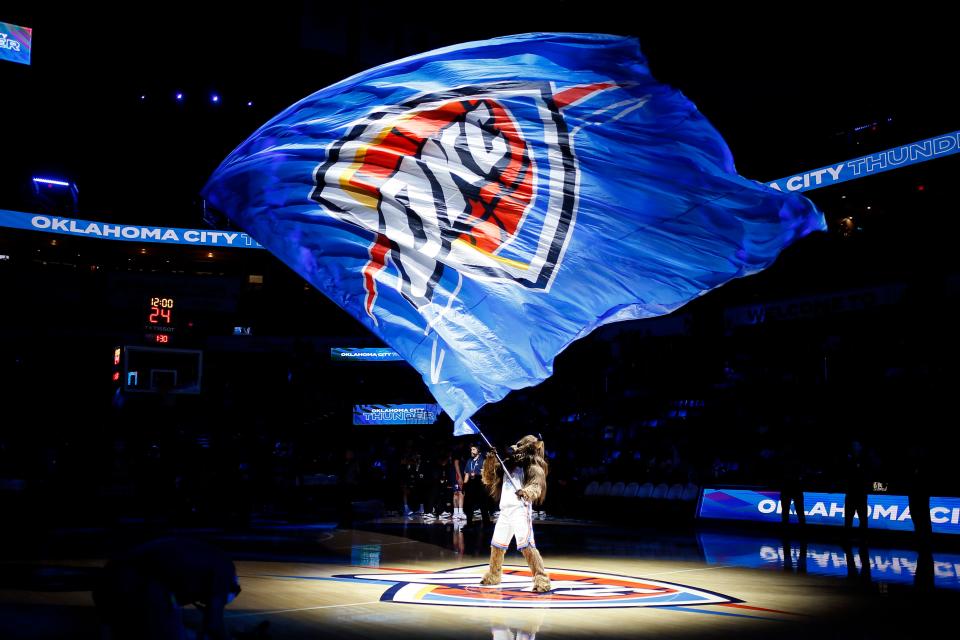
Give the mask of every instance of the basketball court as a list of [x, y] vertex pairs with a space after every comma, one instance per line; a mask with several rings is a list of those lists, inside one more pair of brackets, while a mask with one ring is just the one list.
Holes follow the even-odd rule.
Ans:
[[[687, 532], [664, 534], [559, 521], [537, 523], [538, 539], [553, 584], [550, 593], [534, 594], [521, 556], [513, 549], [507, 554], [503, 584], [484, 588], [478, 582], [486, 567], [489, 531], [462, 531], [450, 524], [427, 524], [393, 518], [346, 531], [323, 526], [279, 529], [251, 534], [203, 533], [235, 558], [243, 592], [227, 611], [228, 626], [241, 637], [265, 626], [269, 638], [443, 638], [812, 637], [890, 636], [918, 631], [920, 625], [948, 617], [960, 600], [955, 554], [934, 552], [930, 585], [919, 581], [925, 569], [917, 564], [917, 552], [853, 546], [850, 566], [841, 543], [791, 540], [755, 534]], [[0, 593], [0, 629], [4, 637], [97, 637], [96, 614], [89, 590], [104, 559], [78, 556], [40, 563], [9, 562]], [[187, 608], [187, 624], [196, 625], [200, 614]]]

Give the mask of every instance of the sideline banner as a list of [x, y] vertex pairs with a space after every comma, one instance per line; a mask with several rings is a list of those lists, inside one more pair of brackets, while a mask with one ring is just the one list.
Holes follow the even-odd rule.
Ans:
[[[704, 487], [696, 514], [699, 518], [754, 521], [759, 522], [778, 523], [781, 519], [780, 493], [776, 491], [764, 491], [740, 489], [719, 489]], [[907, 496], [870, 493], [868, 499], [868, 527], [874, 529], [914, 531]], [[807, 523], [840, 526], [844, 525], [844, 494], [807, 492], [804, 497], [804, 509]], [[960, 498], [950, 497], [930, 497], [930, 514], [933, 533], [960, 534]], [[796, 522], [795, 508], [791, 507], [791, 521]], [[859, 518], [854, 516], [854, 526], [858, 526]]]

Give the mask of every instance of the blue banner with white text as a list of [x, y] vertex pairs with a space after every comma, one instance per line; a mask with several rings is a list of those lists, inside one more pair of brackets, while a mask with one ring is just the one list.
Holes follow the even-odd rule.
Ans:
[[781, 192], [802, 192], [829, 186], [946, 156], [960, 152], [960, 130], [950, 133], [907, 144], [872, 154], [768, 182], [768, 186]]
[[437, 404], [381, 404], [379, 405], [355, 405], [353, 411], [353, 425], [427, 425], [436, 423], [441, 411]]
[[403, 359], [397, 352], [389, 348], [331, 348], [331, 359], [335, 361], [370, 362], [395, 361], [402, 361]]
[[0, 209], [0, 227], [22, 230], [61, 234], [79, 237], [97, 239], [225, 248], [263, 248], [247, 234], [239, 231], [207, 229], [196, 229], [111, 223], [86, 220], [63, 216], [21, 212]]
[[[707, 487], [703, 489], [697, 515], [704, 519], [739, 520], [759, 522], [777, 523], [781, 521], [780, 492], [739, 489], [719, 489]], [[914, 530], [909, 508], [909, 502], [906, 496], [883, 494], [870, 494], [868, 498], [868, 528], [875, 529], [909, 531]], [[844, 525], [845, 497], [842, 493], [809, 492], [804, 494], [804, 511], [807, 523], [837, 526]], [[948, 497], [931, 497], [929, 505], [933, 533], [960, 534], [960, 498]], [[796, 506], [791, 506], [791, 521], [796, 522]], [[859, 526], [859, 517], [854, 515], [854, 526]]]

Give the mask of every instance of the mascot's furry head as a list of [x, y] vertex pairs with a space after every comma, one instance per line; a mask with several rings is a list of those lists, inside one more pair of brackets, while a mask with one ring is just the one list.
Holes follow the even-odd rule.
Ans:
[[[527, 435], [508, 448], [503, 462], [511, 469], [519, 466], [524, 469], [525, 483], [524, 489], [534, 504], [539, 505], [543, 503], [546, 493], [546, 478], [549, 468], [546, 458], [544, 442], [539, 437], [532, 435]], [[492, 453], [484, 469], [484, 482], [495, 501], [499, 499], [503, 483], [503, 474]]]
[[504, 461], [509, 466], [512, 468], [518, 465], [525, 467], [534, 464], [541, 466], [546, 472], [547, 466], [544, 443], [537, 436], [527, 435], [522, 438], [516, 443], [507, 448], [507, 456]]

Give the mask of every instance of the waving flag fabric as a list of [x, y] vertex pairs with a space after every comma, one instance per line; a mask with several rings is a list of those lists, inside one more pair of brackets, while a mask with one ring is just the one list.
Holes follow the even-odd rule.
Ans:
[[786, 245], [825, 225], [822, 216], [800, 195], [781, 193], [737, 175], [728, 149], [720, 135], [683, 95], [653, 80], [635, 39], [596, 34], [526, 34], [458, 45], [397, 61], [359, 74], [309, 96], [265, 124], [223, 161], [204, 190], [209, 201], [326, 295], [356, 317], [413, 365], [459, 428], [480, 406], [549, 377], [554, 359], [567, 345], [605, 323], [667, 314], [714, 287], [768, 267]]

